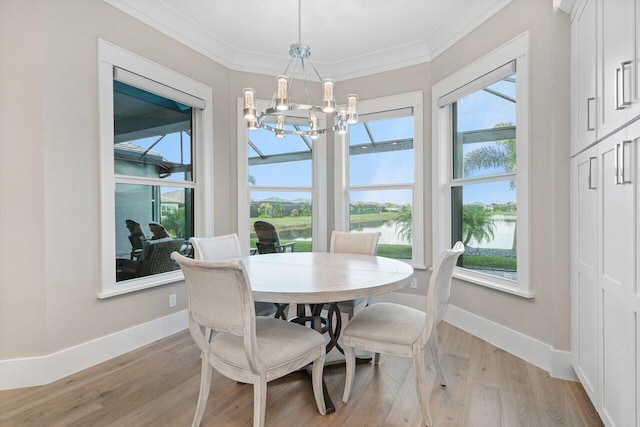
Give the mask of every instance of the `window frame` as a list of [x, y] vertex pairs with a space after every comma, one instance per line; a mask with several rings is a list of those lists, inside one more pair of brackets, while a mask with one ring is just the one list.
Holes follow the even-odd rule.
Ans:
[[[323, 214], [327, 211], [327, 141], [326, 134], [322, 134], [313, 142], [312, 157], [312, 186], [248, 186], [248, 151], [247, 144], [249, 132], [247, 126], [247, 122], [243, 116], [244, 101], [242, 97], [237, 97], [237, 143], [238, 168], [237, 172], [238, 194], [238, 211], [237, 215], [238, 221], [238, 235], [243, 253], [247, 255], [250, 253], [250, 191], [306, 192], [311, 192], [312, 198], [312, 251], [327, 251], [327, 215]], [[255, 99], [257, 110], [264, 110], [269, 105], [269, 100]], [[319, 125], [324, 127], [325, 119], [319, 116]]]
[[[525, 32], [436, 84], [432, 89], [432, 174], [433, 260], [434, 266], [438, 256], [442, 251], [451, 247], [451, 192], [453, 176], [451, 103], [476, 90], [474, 84], [482, 86], [484, 77], [508, 63], [515, 60], [517, 73], [516, 84], [516, 141], [517, 235], [517, 267], [518, 281], [512, 281], [458, 267], [454, 268], [454, 277], [472, 283], [527, 298], [534, 298], [530, 277], [530, 184], [529, 169], [530, 135], [529, 116], [530, 112], [529, 93], [529, 33]], [[457, 91], [461, 92], [442, 107], [439, 106], [439, 99]], [[476, 182], [491, 181], [492, 175], [472, 181]], [[461, 183], [464, 179], [456, 179], [457, 184]], [[462, 90], [465, 85], [473, 89]]]
[[336, 230], [349, 232], [350, 222], [350, 191], [365, 191], [377, 188], [386, 190], [412, 188], [412, 260], [403, 260], [417, 269], [425, 269], [424, 208], [424, 177], [423, 124], [424, 118], [423, 102], [423, 90], [400, 94], [358, 101], [358, 115], [363, 115], [407, 108], [413, 108], [413, 129], [414, 173], [413, 184], [410, 188], [405, 184], [360, 185], [351, 187], [349, 180], [349, 133], [342, 135], [335, 135], [334, 165], [335, 175], [334, 189], [335, 199], [334, 225]]
[[163, 180], [162, 186], [182, 188], [194, 188], [194, 228], [198, 235], [213, 235], [213, 148], [211, 143], [205, 143], [213, 140], [212, 99], [212, 88], [206, 85], [103, 40], [98, 39], [98, 94], [99, 140], [100, 196], [100, 246], [101, 256], [100, 289], [97, 296], [101, 299], [175, 282], [185, 279], [180, 270], [116, 283], [115, 238], [115, 203], [114, 196], [116, 183], [126, 183], [158, 185], [157, 180], [116, 175], [114, 171], [114, 125], [113, 84], [115, 67], [131, 72], [148, 80], [151, 85], [161, 85], [173, 89], [204, 101], [204, 109], [193, 108], [194, 126], [192, 138], [192, 163], [194, 170], [193, 181], [181, 181]]

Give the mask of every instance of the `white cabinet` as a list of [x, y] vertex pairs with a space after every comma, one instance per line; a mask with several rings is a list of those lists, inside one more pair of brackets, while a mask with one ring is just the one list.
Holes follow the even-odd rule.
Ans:
[[598, 161], [597, 147], [593, 147], [574, 158], [572, 162], [571, 179], [571, 198], [572, 216], [571, 237], [573, 242], [571, 259], [572, 265], [572, 323], [574, 332], [572, 336], [573, 364], [575, 371], [590, 399], [596, 403], [599, 399], [599, 378], [598, 310], [597, 266], [598, 252], [597, 239], [598, 175], [597, 171]]
[[[601, 362], [600, 383], [601, 395], [601, 416], [606, 425], [617, 426], [637, 426], [636, 383], [636, 309], [633, 304], [636, 299], [636, 204], [636, 151], [637, 138], [627, 139], [634, 130], [624, 129], [598, 144], [598, 167], [601, 172], [598, 181], [598, 281], [598, 321], [602, 340], [599, 355]], [[634, 135], [640, 137], [640, 132]]]
[[600, 72], [598, 76], [600, 107], [599, 135], [604, 136], [625, 125], [625, 123], [640, 114], [640, 105], [637, 95], [638, 70], [636, 48], [636, 0], [599, 0], [598, 6], [599, 42], [598, 64]]
[[575, 106], [572, 112], [573, 131], [572, 144], [572, 153], [577, 153], [596, 141], [597, 103], [596, 93], [597, 89], [596, 82], [597, 61], [596, 52], [597, 39], [596, 34], [597, 21], [596, 16], [596, 0], [585, 0], [575, 17], [571, 28], [572, 46], [572, 72], [575, 77], [572, 81], [572, 100]]
[[639, 374], [639, 355], [637, 347], [640, 343], [640, 294], [637, 278], [638, 246], [640, 229], [637, 225], [637, 214], [640, 202], [637, 171], [640, 139], [640, 122], [635, 122], [573, 158], [572, 163], [571, 199], [572, 211], [572, 345], [574, 369], [606, 426], [636, 426], [640, 420], [638, 400]]

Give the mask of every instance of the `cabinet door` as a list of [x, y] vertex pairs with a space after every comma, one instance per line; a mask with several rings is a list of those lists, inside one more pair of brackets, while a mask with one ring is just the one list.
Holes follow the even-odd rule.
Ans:
[[627, 120], [627, 114], [633, 103], [633, 99], [634, 70], [635, 20], [635, 0], [599, 0], [600, 7], [599, 11], [601, 30], [601, 56], [602, 72], [599, 77], [601, 94], [601, 101], [599, 135], [603, 136], [624, 125]]
[[636, 217], [635, 158], [635, 142], [626, 140], [627, 133], [626, 129], [601, 142], [598, 146], [599, 167], [598, 192], [599, 196], [598, 229], [599, 242], [598, 246], [599, 326], [603, 340], [599, 357], [602, 362], [601, 376], [602, 392], [600, 413], [607, 426], [636, 426], [636, 404], [636, 315], [634, 310], [636, 257]]
[[573, 23], [572, 34], [574, 38], [576, 52], [574, 72], [576, 73], [578, 95], [576, 100], [577, 104], [577, 129], [573, 153], [579, 152], [596, 140], [596, 110], [597, 106], [596, 97], [596, 71], [597, 67], [596, 56], [596, 0], [585, 0], [583, 8], [576, 17]]
[[598, 351], [599, 347], [598, 330], [597, 243], [597, 183], [597, 147], [593, 147], [577, 156], [572, 161], [571, 199], [572, 217], [572, 257], [571, 273], [572, 281], [572, 334], [573, 366], [586, 392], [594, 403], [599, 401], [598, 368]]

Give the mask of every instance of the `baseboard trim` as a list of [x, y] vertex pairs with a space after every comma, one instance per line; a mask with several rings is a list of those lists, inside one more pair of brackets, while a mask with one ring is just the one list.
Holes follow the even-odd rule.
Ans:
[[19, 388], [47, 384], [151, 343], [181, 331], [188, 327], [188, 315], [186, 309], [175, 313], [62, 350], [43, 356], [14, 359], [0, 360], [0, 390]]
[[[579, 381], [571, 366], [572, 358], [571, 352], [557, 350], [545, 343], [482, 317], [449, 304], [444, 320], [461, 329], [546, 371], [553, 377], [573, 381]], [[396, 293], [373, 297], [373, 302], [394, 302], [415, 308], [424, 311], [426, 304], [426, 296], [419, 296], [411, 294]]]

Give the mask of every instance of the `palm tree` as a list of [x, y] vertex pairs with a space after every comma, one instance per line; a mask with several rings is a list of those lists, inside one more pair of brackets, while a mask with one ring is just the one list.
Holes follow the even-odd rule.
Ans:
[[494, 239], [495, 225], [493, 222], [492, 213], [483, 207], [472, 205], [463, 205], [463, 233], [465, 237], [463, 242], [465, 247], [472, 238], [479, 244], [484, 240], [488, 241]]
[[[463, 161], [464, 175], [466, 176], [475, 171], [488, 168], [503, 168], [505, 172], [516, 172], [516, 139], [508, 139], [504, 140], [496, 141], [497, 146], [481, 147], [466, 154]], [[514, 126], [510, 121], [506, 123], [498, 123], [493, 128], [505, 128]], [[514, 232], [512, 247], [515, 250], [517, 246], [517, 223]], [[516, 186], [515, 180], [510, 180], [510, 189], [514, 190]]]
[[[464, 175], [467, 176], [471, 173], [478, 170], [490, 168], [502, 168], [506, 172], [514, 172], [516, 169], [516, 139], [508, 139], [506, 140], [495, 141], [497, 145], [479, 148], [470, 152], [465, 155], [463, 164], [464, 170]], [[498, 123], [493, 128], [501, 128], [512, 127], [513, 123]], [[510, 185], [511, 189], [515, 189], [515, 182], [511, 180]]]
[[412, 210], [407, 211], [399, 214], [396, 220], [395, 231], [398, 236], [399, 237], [408, 242], [412, 242]]

